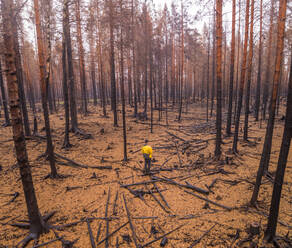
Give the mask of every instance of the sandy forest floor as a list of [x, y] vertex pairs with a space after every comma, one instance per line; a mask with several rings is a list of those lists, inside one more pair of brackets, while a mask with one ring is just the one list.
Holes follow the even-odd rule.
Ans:
[[[43, 214], [56, 211], [49, 223], [59, 226], [76, 222], [76, 225], [68, 226], [56, 232], [66, 240], [76, 241], [74, 247], [86, 248], [91, 247], [86, 219], [91, 217], [90, 224], [95, 240], [100, 226], [99, 242], [106, 237], [106, 229], [105, 212], [107, 199], [109, 198], [108, 212], [110, 233], [128, 221], [123, 196], [125, 197], [139, 244], [144, 245], [166, 233], [180, 227], [168, 235], [166, 247], [189, 247], [197, 240], [196, 247], [258, 247], [274, 247], [269, 244], [264, 244], [262, 240], [267, 220], [272, 190], [271, 179], [264, 178], [260, 192], [258, 208], [249, 208], [249, 204], [264, 139], [265, 125], [259, 126], [251, 116], [249, 132], [250, 143], [244, 143], [240, 137], [238, 158], [228, 154], [233, 139], [224, 137], [223, 158], [229, 157], [228, 163], [212, 161], [215, 133], [215, 118], [206, 125], [204, 110], [198, 105], [191, 105], [188, 113], [184, 113], [182, 122], [176, 122], [177, 111], [169, 109], [169, 126], [165, 127], [165, 119], [159, 124], [155, 120], [154, 133], [150, 134], [148, 122], [134, 121], [132, 110], [127, 111], [128, 149], [129, 162], [123, 163], [122, 127], [113, 127], [111, 118], [102, 118], [100, 107], [90, 107], [91, 114], [86, 117], [79, 116], [80, 128], [93, 135], [93, 139], [83, 139], [75, 135], [70, 136], [73, 147], [68, 150], [62, 149], [64, 126], [63, 112], [51, 115], [51, 121], [56, 153], [88, 166], [112, 166], [112, 170], [104, 170], [69, 166], [64, 163], [58, 163], [58, 173], [71, 177], [55, 180], [43, 178], [49, 173], [49, 162], [37, 157], [45, 152], [46, 142], [40, 139], [27, 140], [27, 148], [40, 210]], [[0, 247], [12, 247], [26, 236], [27, 231], [10, 225], [27, 219], [25, 203], [19, 173], [14, 154], [14, 145], [12, 139], [11, 128], [0, 127], [0, 164], [2, 168], [0, 174]], [[288, 235], [291, 241], [292, 233], [292, 152], [290, 150], [283, 189], [277, 234], [283, 236]], [[140, 149], [146, 137], [154, 149], [153, 175], [161, 179], [154, 184], [143, 184], [126, 188], [122, 185], [152, 180], [150, 176], [143, 176], [143, 163]], [[132, 233], [129, 223], [109, 238], [109, 247], [135, 247]], [[270, 167], [270, 173], [274, 175], [281, 142], [284, 122], [278, 118], [275, 123], [275, 129]], [[260, 235], [255, 235], [252, 241], [242, 242], [248, 235], [247, 229], [252, 222], [260, 223], [261, 231]], [[208, 191], [208, 186], [212, 185], [208, 196], [192, 190], [171, 184], [164, 179], [171, 179], [183, 185], [190, 184]], [[40, 243], [55, 239], [55, 235], [52, 230], [40, 238]], [[230, 211], [198, 198], [192, 194], [206, 198], [232, 209]], [[43, 247], [62, 247], [61, 241], [57, 241]], [[160, 247], [160, 240], [146, 247]], [[19, 191], [19, 196], [11, 203], [14, 193]], [[165, 203], [157, 190], [164, 196]], [[40, 129], [45, 125], [40, 121]], [[104, 242], [97, 247], [105, 247]], [[0, 124], [5, 121], [1, 117]], [[41, 130], [40, 135], [46, 135]], [[201, 236], [209, 230], [206, 236]]]

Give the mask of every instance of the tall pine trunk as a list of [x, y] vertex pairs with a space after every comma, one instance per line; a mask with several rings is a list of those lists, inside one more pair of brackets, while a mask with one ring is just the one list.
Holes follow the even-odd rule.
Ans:
[[259, 43], [259, 49], [258, 54], [259, 52], [258, 65], [257, 79], [256, 90], [255, 109], [255, 118], [257, 122], [259, 119], [260, 98], [261, 94], [261, 80], [262, 56], [262, 36], [263, 12], [263, 0], [260, 0], [260, 24]]
[[[275, 180], [270, 208], [270, 211], [268, 221], [267, 228], [265, 232], [265, 238], [270, 241], [274, 239], [276, 231], [281, 195], [282, 188], [289, 151], [291, 143], [292, 135], [292, 63], [290, 63], [290, 75], [288, 87], [288, 92], [286, 114], [285, 123], [281, 146], [276, 173]], [[283, 12], [288, 0], [283, 0], [280, 2], [282, 5], [282, 10]], [[292, 46], [291, 48], [291, 59], [292, 57]]]
[[254, 0], [252, 0], [251, 7], [251, 17], [250, 28], [249, 49], [248, 66], [247, 85], [246, 89], [245, 108], [245, 112], [244, 129], [244, 133], [243, 138], [246, 142], [248, 139], [248, 124], [249, 114], [250, 96], [250, 92], [252, 76], [252, 70], [253, 50], [253, 32], [254, 12]]
[[233, 0], [232, 3], [232, 29], [231, 48], [230, 67], [230, 75], [229, 90], [228, 109], [227, 119], [226, 132], [227, 136], [230, 136], [231, 134], [231, 127], [232, 113], [233, 95], [234, 75], [234, 71], [235, 51], [235, 28], [236, 8], [236, 0]]
[[7, 101], [6, 92], [5, 91], [3, 78], [2, 69], [2, 65], [0, 60], [0, 85], [2, 98], [2, 102], [4, 109], [5, 121], [4, 126], [9, 126], [11, 125], [10, 121], [8, 108], [7, 105], [8, 102]]
[[244, 45], [243, 58], [241, 74], [238, 96], [238, 101], [236, 114], [235, 125], [235, 129], [233, 143], [233, 148], [232, 148], [234, 153], [237, 153], [238, 134], [239, 130], [240, 120], [241, 111], [242, 107], [243, 93], [245, 81], [246, 68], [247, 54], [248, 33], [249, 31], [249, 12], [250, 0], [246, 0], [246, 10], [245, 29]]
[[65, 0], [64, 3], [63, 8], [64, 22], [65, 26], [64, 31], [64, 35], [66, 44], [68, 69], [69, 92], [70, 94], [70, 109], [71, 125], [71, 129], [74, 133], [78, 131], [78, 129], [77, 108], [75, 98], [75, 83], [73, 67], [72, 48], [71, 44], [71, 40], [69, 16], [69, 0]]
[[30, 232], [36, 236], [36, 237], [45, 231], [45, 228], [39, 210], [29, 163], [28, 158], [25, 141], [23, 126], [19, 96], [18, 91], [18, 85], [16, 73], [16, 55], [14, 50], [13, 31], [15, 27], [13, 26], [11, 18], [15, 13], [13, 13], [14, 7], [13, 1], [9, 0], [1, 0], [1, 5], [3, 29], [3, 36], [5, 48], [4, 52], [6, 65], [8, 71], [7, 76], [7, 83], [8, 89], [10, 110], [11, 114], [13, 137], [18, 164], [26, 203], [30, 225]]
[[78, 47], [79, 59], [80, 79], [81, 88], [82, 102], [82, 110], [85, 115], [88, 114], [87, 103], [87, 95], [86, 76], [85, 71], [84, 52], [83, 43], [82, 39], [81, 28], [80, 7], [80, 0], [76, 0], [76, 10], [77, 30], [77, 37]]
[[273, 82], [272, 92], [269, 109], [269, 117], [268, 121], [263, 149], [259, 166], [257, 174], [256, 182], [251, 201], [252, 206], [256, 203], [258, 196], [262, 178], [263, 174], [267, 171], [270, 159], [270, 155], [272, 146], [272, 139], [273, 135], [275, 114], [277, 97], [278, 93], [278, 88], [280, 80], [281, 62], [283, 58], [284, 40], [285, 30], [286, 10], [287, 0], [281, 0], [279, 3], [278, 29], [277, 36], [277, 44], [275, 65], [275, 69], [274, 73]]
[[216, 0], [216, 64], [217, 92], [217, 101], [216, 122], [216, 132], [215, 153], [215, 157], [219, 157], [221, 154], [221, 147], [222, 139], [221, 135], [222, 129], [222, 98], [221, 100], [222, 94], [222, 38], [223, 34], [222, 25], [222, 0]]
[[113, 9], [113, 0], [110, 0], [109, 3], [109, 7], [110, 27], [110, 65], [111, 85], [111, 105], [114, 117], [114, 126], [118, 126], [117, 111], [117, 100], [116, 87], [115, 68], [115, 62], [114, 43], [114, 25], [113, 21], [114, 16]]
[[[48, 106], [47, 102], [48, 102], [47, 96], [48, 86], [50, 74], [50, 50], [51, 49], [50, 44], [50, 38], [49, 34], [47, 38], [48, 46], [48, 55], [47, 60], [45, 60], [44, 49], [44, 42], [40, 24], [40, 15], [39, 4], [38, 0], [34, 0], [35, 21], [37, 37], [38, 54], [40, 73], [41, 92], [43, 112], [44, 116], [47, 144], [47, 149], [46, 154], [50, 163], [51, 171], [51, 177], [57, 177], [57, 170], [55, 165], [54, 150], [52, 139], [50, 126], [50, 122], [48, 110]], [[49, 19], [47, 24], [48, 26], [48, 33], [50, 28]]]

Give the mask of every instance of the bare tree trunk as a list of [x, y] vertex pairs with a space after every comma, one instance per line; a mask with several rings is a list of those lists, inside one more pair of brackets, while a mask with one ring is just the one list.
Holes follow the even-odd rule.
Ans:
[[3, 79], [2, 69], [1, 60], [0, 62], [0, 84], [2, 99], [2, 103], [4, 108], [5, 120], [4, 126], [6, 127], [11, 125], [9, 115], [7, 104], [7, 99], [5, 91]]
[[260, 99], [261, 93], [261, 71], [262, 65], [261, 67], [262, 59], [262, 35], [263, 11], [263, 0], [260, 0], [260, 24], [259, 43], [259, 56], [258, 63], [257, 82], [256, 90], [255, 109], [255, 118], [257, 122], [259, 118]]
[[251, 201], [252, 206], [256, 203], [258, 196], [261, 183], [262, 176], [268, 169], [270, 159], [270, 155], [272, 146], [272, 141], [274, 126], [275, 113], [276, 107], [276, 103], [278, 92], [279, 81], [280, 81], [281, 62], [283, 58], [284, 39], [285, 31], [286, 9], [287, 4], [287, 0], [281, 0], [279, 3], [278, 29], [277, 38], [277, 44], [275, 70], [274, 74], [273, 81], [272, 93], [270, 103], [269, 117], [268, 121], [263, 149], [259, 166], [257, 174], [256, 182]]
[[[66, 45], [65, 38], [63, 35], [62, 48], [62, 58], [63, 78], [63, 94], [64, 100], [65, 120], [65, 133], [64, 137], [63, 148], [67, 148], [71, 147], [70, 141], [69, 138], [70, 121], [69, 104], [68, 85], [67, 82], [68, 78], [67, 73], [67, 65], [66, 60], [67, 62], [66, 53]], [[63, 29], [65, 28], [63, 22]]]
[[[122, 160], [126, 161], [128, 160], [127, 155], [127, 142], [126, 123], [126, 117], [125, 102], [124, 83], [124, 62], [123, 45], [124, 47], [123, 40], [123, 28], [121, 25], [120, 42], [120, 54], [120, 60], [121, 78], [121, 90], [122, 106], [122, 110], [123, 128], [123, 139], [124, 155], [124, 159]], [[120, 5], [121, 11], [122, 13], [122, 0], [120, 0]]]
[[244, 46], [243, 57], [242, 68], [240, 80], [238, 100], [236, 115], [235, 126], [234, 138], [233, 143], [233, 148], [232, 148], [234, 153], [237, 153], [238, 133], [239, 131], [240, 119], [242, 104], [243, 94], [245, 79], [246, 70], [247, 52], [248, 35], [249, 29], [249, 12], [250, 0], [246, 0], [246, 10], [245, 29]]
[[117, 102], [116, 104], [117, 98], [116, 88], [115, 69], [115, 63], [114, 44], [114, 25], [113, 20], [114, 16], [113, 9], [113, 0], [110, 0], [109, 3], [109, 7], [110, 27], [110, 61], [111, 81], [111, 104], [114, 117], [114, 126], [118, 126], [117, 111]]
[[68, 74], [69, 83], [70, 101], [70, 106], [71, 126], [71, 130], [74, 132], [78, 131], [77, 109], [76, 105], [75, 96], [75, 84], [73, 66], [72, 50], [71, 41], [70, 27], [69, 20], [69, 0], [65, 0], [63, 5], [64, 9], [63, 8], [64, 14], [64, 19], [65, 25], [64, 34], [66, 45], [67, 50]]
[[[40, 72], [40, 78], [41, 88], [42, 104], [44, 116], [46, 133], [47, 143], [47, 149], [46, 154], [50, 163], [51, 171], [51, 177], [56, 179], [57, 175], [57, 170], [55, 165], [54, 150], [51, 134], [49, 115], [48, 111], [47, 98], [47, 94], [50, 72], [50, 58], [51, 60], [50, 34], [47, 38], [48, 46], [48, 54], [47, 61], [45, 61], [44, 50], [44, 46], [43, 35], [41, 31], [40, 23], [39, 4], [38, 0], [34, 0], [35, 21], [37, 36], [38, 53]], [[47, 20], [48, 30], [48, 34], [50, 27], [50, 20]]]
[[254, 0], [252, 0], [251, 5], [251, 17], [250, 28], [249, 49], [248, 66], [247, 85], [246, 89], [245, 108], [245, 112], [244, 129], [244, 133], [243, 138], [246, 142], [248, 139], [248, 125], [249, 113], [250, 95], [250, 91], [252, 76], [252, 70], [253, 50], [253, 36], [254, 8]]
[[212, 117], [213, 113], [214, 106], [215, 88], [215, 79], [216, 75], [215, 71], [216, 63], [216, 49], [215, 51], [216, 43], [216, 30], [215, 26], [216, 26], [215, 16], [216, 0], [214, 0], [214, 5], [213, 20], [214, 24], [213, 29], [213, 50], [212, 73], [212, 80], [211, 97], [211, 104], [210, 117]]
[[222, 27], [222, 0], [216, 0], [216, 67], [217, 89], [217, 103], [216, 124], [216, 134], [215, 153], [215, 157], [219, 157], [221, 154], [221, 147], [222, 139], [221, 135], [222, 131], [222, 98], [221, 100], [222, 94], [222, 38], [223, 34]]
[[[289, 151], [291, 143], [292, 135], [292, 62], [290, 68], [290, 76], [288, 88], [288, 92], [286, 114], [285, 123], [282, 141], [278, 162], [276, 173], [275, 180], [270, 208], [270, 211], [268, 221], [267, 228], [265, 232], [265, 237], [268, 241], [272, 241], [274, 239], [276, 231], [281, 195], [282, 188]], [[282, 10], [283, 12], [288, 0], [283, 0], [279, 2], [282, 6], [281, 12]], [[292, 46], [291, 48], [291, 59], [292, 57]]]
[[231, 45], [230, 72], [229, 92], [228, 106], [227, 123], [226, 128], [226, 132], [227, 136], [230, 136], [231, 134], [231, 126], [232, 114], [233, 94], [234, 75], [234, 71], [235, 51], [235, 28], [236, 8], [236, 0], [233, 0], [232, 3], [232, 32]]
[[272, 47], [273, 35], [273, 24], [274, 10], [275, 0], [271, 0], [270, 20], [269, 35], [268, 41], [266, 65], [265, 78], [263, 92], [263, 118], [265, 121], [266, 117], [266, 110], [268, 102], [269, 95], [269, 91], [271, 72], [270, 66], [271, 66]]
[[90, 47], [90, 69], [92, 86], [93, 94], [94, 106], [97, 106], [97, 90], [96, 83], [95, 66], [96, 64], [94, 48], [93, 28], [95, 20], [94, 17], [93, 8], [94, 7], [90, 8], [90, 18], [89, 29], [89, 33], [90, 39], [89, 37]]
[[184, 77], [184, 18], [183, 3], [181, 0], [181, 70], [180, 87], [180, 99], [179, 112], [178, 121], [181, 121], [182, 110], [183, 100], [183, 95]]
[[136, 61], [135, 44], [135, 33], [134, 16], [134, 0], [132, 0], [131, 3], [131, 16], [132, 34], [132, 52], [133, 60], [132, 64], [133, 68], [133, 75], [134, 93], [134, 117], [137, 117], [138, 110], [137, 99], [137, 74]]
[[77, 38], [78, 46], [79, 58], [80, 78], [81, 87], [82, 101], [82, 109], [84, 114], [86, 115], [88, 114], [87, 103], [87, 94], [86, 77], [85, 70], [84, 55], [84, 51], [82, 38], [81, 29], [80, 9], [80, 0], [76, 0], [75, 2], [76, 6], [76, 10], [77, 28]]
[[13, 136], [17, 160], [20, 172], [21, 178], [30, 224], [30, 231], [33, 236], [37, 237], [46, 230], [45, 229], [39, 210], [35, 192], [26, 148], [21, 112], [20, 101], [18, 91], [18, 85], [16, 73], [16, 55], [14, 50], [13, 31], [14, 29], [11, 18], [14, 14], [13, 12], [14, 8], [13, 1], [9, 0], [1, 0], [1, 4], [3, 29], [4, 34], [3, 34], [5, 49], [5, 60], [8, 71], [7, 76], [7, 80], [12, 126]]

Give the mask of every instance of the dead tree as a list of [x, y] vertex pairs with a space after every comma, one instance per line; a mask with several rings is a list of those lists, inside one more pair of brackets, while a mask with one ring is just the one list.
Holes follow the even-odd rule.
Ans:
[[118, 126], [117, 111], [117, 98], [116, 87], [115, 68], [115, 61], [114, 42], [114, 9], [113, 0], [109, 0], [109, 15], [110, 35], [110, 65], [111, 85], [111, 105], [114, 117], [114, 126]]
[[69, 0], [65, 0], [63, 4], [63, 8], [64, 28], [64, 36], [66, 44], [67, 59], [68, 67], [68, 77], [70, 97], [70, 109], [71, 125], [71, 129], [74, 133], [78, 131], [78, 127], [77, 110], [75, 98], [75, 84], [73, 66], [72, 50], [71, 41], [70, 27], [69, 14]]
[[14, 29], [11, 18], [16, 13], [13, 13], [14, 7], [13, 1], [9, 0], [1, 0], [1, 4], [3, 31], [5, 50], [4, 49], [6, 66], [8, 71], [7, 76], [7, 81], [9, 97], [9, 101], [12, 123], [13, 138], [15, 147], [16, 155], [21, 177], [30, 225], [30, 235], [26, 238], [26, 242], [32, 239], [35, 239], [46, 230], [40, 214], [37, 201], [32, 178], [26, 147], [21, 112], [20, 101], [18, 91], [18, 86], [16, 72], [16, 55], [14, 49], [13, 33]]
[[262, 98], [263, 104], [263, 118], [265, 121], [266, 117], [266, 110], [268, 102], [269, 95], [269, 91], [271, 72], [271, 67], [270, 69], [271, 63], [272, 50], [273, 36], [273, 30], [274, 22], [273, 24], [274, 16], [274, 10], [275, 0], [271, 0], [270, 19], [269, 35], [268, 42], [266, 64], [265, 78], [263, 90], [263, 100]]
[[257, 200], [263, 174], [267, 171], [270, 159], [270, 155], [272, 146], [272, 139], [273, 135], [275, 114], [278, 91], [280, 80], [281, 62], [283, 58], [284, 40], [285, 29], [286, 11], [287, 0], [281, 0], [279, 3], [278, 29], [277, 36], [277, 44], [275, 64], [275, 69], [274, 73], [273, 82], [272, 92], [269, 109], [269, 116], [268, 123], [266, 129], [265, 141], [264, 142], [263, 149], [259, 166], [255, 185], [251, 201], [251, 205], [255, 204]]
[[87, 95], [86, 76], [85, 71], [84, 52], [83, 43], [82, 39], [81, 28], [80, 7], [80, 0], [76, 0], [75, 2], [76, 6], [76, 10], [77, 30], [77, 35], [78, 49], [79, 59], [80, 79], [81, 88], [82, 102], [82, 110], [85, 115], [89, 114], [88, 113], [87, 104], [88, 98], [87, 100]]
[[262, 36], [263, 12], [263, 0], [260, 0], [260, 24], [259, 43], [259, 48], [258, 55], [259, 53], [258, 64], [257, 81], [256, 90], [255, 109], [255, 118], [257, 122], [259, 118], [260, 99], [261, 91], [261, 77], [262, 59]]
[[249, 25], [249, 12], [250, 0], [246, 0], [246, 11], [245, 28], [244, 47], [243, 56], [242, 69], [241, 73], [239, 89], [238, 100], [236, 115], [235, 126], [234, 136], [233, 143], [233, 148], [232, 148], [234, 153], [237, 153], [238, 134], [239, 130], [240, 120], [241, 110], [242, 106], [243, 94], [245, 79], [246, 70], [247, 50], [248, 37]]
[[[126, 123], [126, 118], [125, 101], [124, 82], [124, 56], [123, 52], [124, 48], [123, 39], [123, 23], [121, 23], [120, 38], [120, 60], [121, 78], [121, 88], [122, 106], [122, 113], [123, 131], [123, 138], [124, 156], [124, 161], [127, 161], [127, 142]], [[122, 4], [122, 0], [120, 0], [120, 8], [122, 14]]]
[[222, 92], [221, 86], [222, 82], [222, 38], [223, 34], [222, 25], [222, 0], [216, 0], [216, 67], [217, 89], [217, 103], [216, 124], [216, 132], [215, 153], [215, 157], [219, 157], [221, 154], [221, 147], [222, 139], [221, 135], [222, 129], [222, 98], [221, 100]]
[[[272, 241], [274, 239], [276, 231], [279, 209], [282, 188], [285, 172], [292, 136], [292, 62], [290, 62], [290, 75], [288, 88], [288, 92], [286, 114], [285, 123], [281, 146], [276, 173], [275, 180], [271, 202], [267, 228], [265, 232], [265, 237], [268, 241]], [[287, 0], [282, 0], [284, 1], [280, 1], [280, 11], [283, 12], [287, 3]], [[292, 46], [291, 48], [291, 59], [292, 57]]]
[[251, 5], [251, 16], [249, 42], [249, 48], [248, 67], [247, 84], [246, 88], [245, 107], [245, 112], [244, 129], [244, 133], [243, 138], [246, 142], [248, 139], [248, 123], [250, 108], [249, 110], [250, 98], [250, 92], [252, 76], [252, 70], [253, 50], [253, 37], [254, 9], [254, 0], [252, 0]]
[[[63, 148], [67, 148], [71, 147], [71, 146], [69, 138], [70, 121], [69, 104], [68, 85], [67, 65], [66, 50], [66, 44], [65, 39], [63, 34], [62, 49], [62, 58], [63, 78], [63, 82], [62, 80], [63, 86], [63, 96], [64, 100], [65, 118], [65, 133], [64, 137]], [[64, 20], [63, 22], [63, 30], [64, 28]]]
[[2, 65], [0, 60], [0, 84], [2, 99], [2, 103], [4, 108], [5, 122], [3, 126], [5, 126], [6, 127], [11, 125], [10, 121], [8, 108], [7, 105], [7, 99], [5, 90], [4, 85], [2, 69]]
[[[47, 144], [47, 149], [46, 154], [50, 163], [51, 171], [51, 177], [53, 178], [57, 177], [57, 170], [55, 164], [54, 149], [52, 141], [50, 125], [50, 119], [49, 119], [47, 94], [50, 72], [50, 54], [51, 50], [50, 43], [50, 34], [47, 38], [48, 46], [48, 55], [47, 60], [45, 60], [44, 49], [44, 43], [43, 36], [40, 25], [40, 21], [39, 4], [38, 0], [34, 0], [35, 21], [37, 37], [38, 53], [40, 73], [41, 92], [43, 112], [44, 116]], [[50, 27], [50, 20], [47, 20], [48, 30], [48, 34]]]
[[230, 75], [229, 90], [228, 109], [227, 122], [226, 129], [226, 133], [229, 137], [231, 134], [231, 124], [232, 114], [233, 94], [234, 75], [234, 71], [235, 51], [235, 28], [236, 8], [236, 0], [233, 0], [232, 3], [232, 29], [231, 48], [230, 67]]

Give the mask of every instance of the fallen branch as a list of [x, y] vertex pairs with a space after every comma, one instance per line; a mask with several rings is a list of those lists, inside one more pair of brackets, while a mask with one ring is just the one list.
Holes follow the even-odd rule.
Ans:
[[151, 195], [153, 198], [159, 205], [166, 213], [170, 213], [170, 211], [165, 208], [160, 202], [157, 198], [147, 186], [145, 185], [146, 188], [148, 188], [146, 189], [150, 191]]
[[161, 239], [174, 232], [184, 226], [185, 225], [182, 225], [178, 227], [167, 233], [163, 235], [158, 237], [159, 238], [156, 238], [153, 240], [143, 245], [142, 244], [142, 248], [146, 247], [154, 243], [155, 242], [156, 242]]
[[101, 244], [107, 239], [108, 239], [121, 229], [126, 226], [129, 222], [128, 220], [127, 222], [122, 225], [115, 230], [111, 233], [109, 234], [103, 239], [99, 242], [98, 241], [97, 246]]
[[134, 243], [136, 247], [137, 248], [139, 248], [139, 246], [137, 242], [137, 238], [135, 230], [132, 222], [131, 217], [129, 210], [127, 206], [126, 198], [125, 197], [123, 193], [123, 196], [124, 204], [128, 218], [129, 223], [130, 225], [130, 229], [131, 227], [133, 237]]
[[155, 176], [154, 178], [168, 183], [181, 187], [191, 189], [203, 194], [209, 194], [209, 191], [208, 191], [204, 189], [199, 188], [195, 186], [188, 184], [187, 185], [181, 184], [173, 180], [164, 178], [160, 178]]
[[[110, 198], [110, 187], [108, 190], [108, 196], [106, 204], [105, 213], [105, 218], [109, 217], [108, 216], [108, 209]], [[106, 223], [106, 237], [108, 237], [109, 231], [109, 221], [107, 218]], [[105, 247], [108, 248], [109, 246], [108, 238], [106, 238], [105, 243]]]
[[96, 248], [95, 243], [93, 236], [92, 230], [90, 225], [90, 221], [88, 219], [86, 220], [87, 224], [89, 237], [90, 238], [91, 248]]
[[204, 232], [202, 236], [201, 234], [201, 237], [196, 240], [191, 244], [189, 248], [192, 248], [198, 244], [199, 244], [202, 239], [217, 225], [215, 223], [212, 227], [205, 232]]
[[232, 208], [225, 206], [221, 204], [215, 202], [206, 198], [202, 197], [199, 195], [195, 194], [192, 192], [190, 192], [185, 190], [183, 191], [194, 196], [198, 198], [214, 205], [225, 209], [230, 211], [231, 209], [232, 211]]

